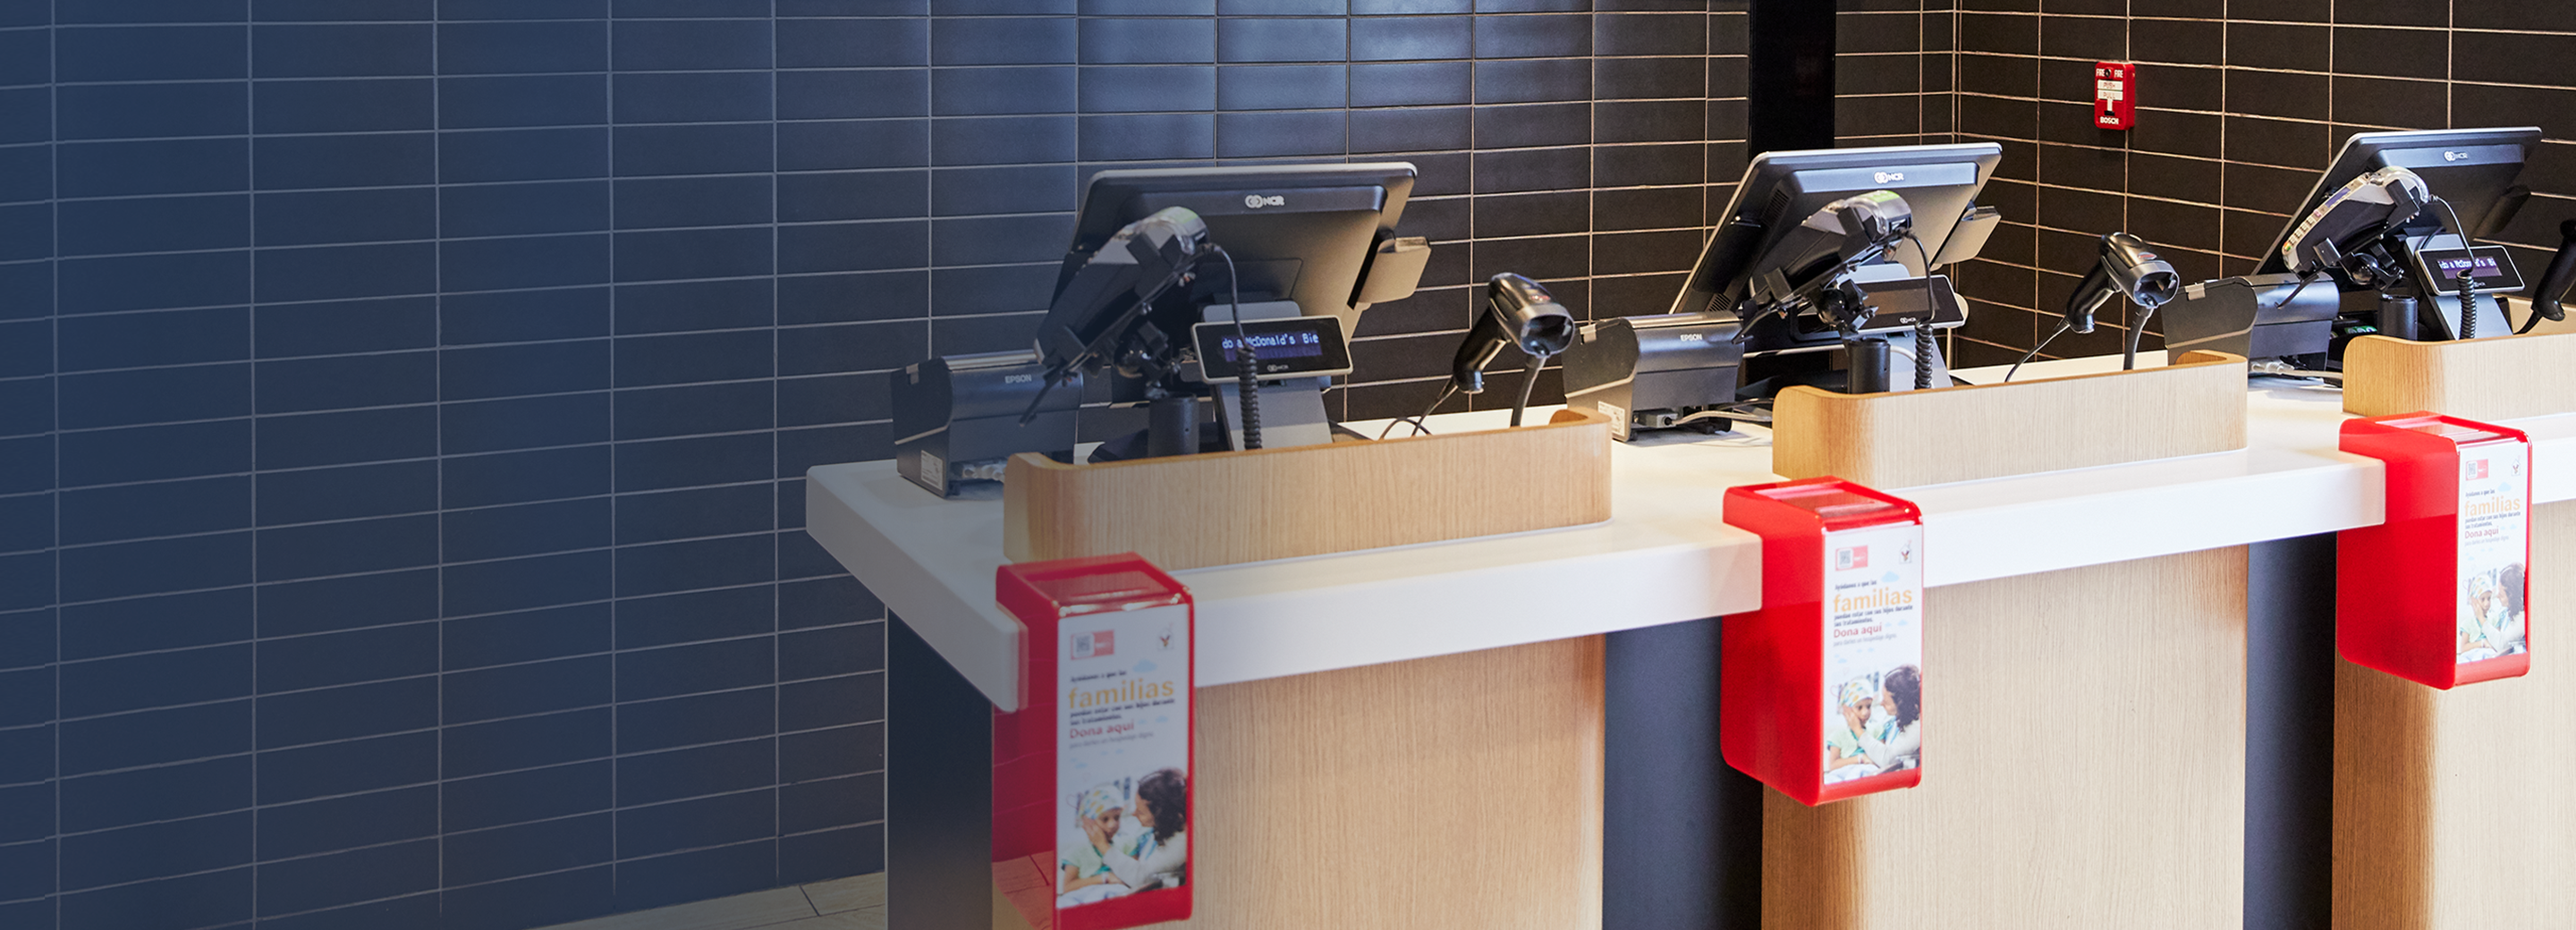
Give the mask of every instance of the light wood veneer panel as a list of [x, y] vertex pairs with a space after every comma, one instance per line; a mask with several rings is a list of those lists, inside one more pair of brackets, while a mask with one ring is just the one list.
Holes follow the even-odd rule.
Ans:
[[[2440, 691], [2338, 660], [2335, 701], [2333, 921], [2340, 930], [2438, 930], [2562, 926], [2569, 921], [2566, 890], [2576, 887], [2576, 742], [2557, 731], [2576, 686], [2576, 664], [2549, 649], [2565, 640], [2545, 633], [2534, 636], [2535, 652], [2529, 675]], [[2530, 605], [2547, 631], [2555, 633], [2553, 605], [2576, 603], [2576, 501], [2541, 505], [2534, 509]]]
[[2483, 421], [2539, 416], [2576, 411], [2576, 333], [2538, 334], [2478, 339], [2462, 342], [2419, 342], [2374, 336], [2355, 339], [2345, 356], [2344, 410], [2362, 417], [2428, 411]]
[[1196, 859], [1195, 919], [1164, 927], [1225, 930], [1301, 927], [1351, 930], [1588, 930], [1601, 924], [1602, 639], [1588, 637], [1203, 689], [1200, 694], [1199, 821], [1191, 830]]
[[1343, 552], [1602, 522], [1611, 518], [1609, 420], [1591, 411], [1565, 411], [1554, 423], [1511, 429], [1270, 450], [1218, 453], [1093, 465], [1067, 465], [1027, 453], [1008, 463], [1005, 485], [1005, 553], [1013, 562], [1135, 552], [1169, 570]]
[[1773, 470], [1790, 479], [1831, 475], [1878, 488], [1910, 487], [2242, 449], [2246, 447], [2245, 359], [2219, 352], [2188, 352], [2167, 367], [1995, 385], [1853, 395], [1796, 387], [1781, 392], [1775, 407]]
[[[1269, 930], [1286, 927], [1329, 927], [1338, 930], [1597, 930], [1600, 926], [1603, 733], [1603, 640], [1594, 636], [1208, 688], [1199, 691], [1198, 819], [1191, 827], [1196, 892], [1192, 920], [1155, 925], [1158, 930]], [[993, 930], [1032, 930], [995, 889]]]
[[1924, 781], [1917, 788], [1808, 808], [1776, 792], [1765, 792], [1764, 926], [1805, 930], [1951, 930], [2231, 927], [2242, 923], [2247, 556], [2237, 547], [1931, 589], [1926, 600]]

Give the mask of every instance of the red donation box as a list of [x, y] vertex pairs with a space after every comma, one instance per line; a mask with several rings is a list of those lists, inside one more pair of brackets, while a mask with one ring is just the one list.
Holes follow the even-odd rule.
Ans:
[[1760, 610], [1724, 618], [1721, 641], [1721, 752], [1727, 763], [1808, 806], [1919, 784], [1921, 775], [1923, 545], [1920, 510], [1911, 503], [1840, 479], [1820, 478], [1729, 489], [1724, 502], [1725, 522], [1762, 536], [1763, 596]]
[[2516, 430], [2426, 412], [2345, 421], [2339, 438], [2342, 451], [2379, 459], [2386, 465], [2386, 510], [2384, 523], [2340, 532], [2337, 553], [2337, 643], [2341, 655], [2354, 663], [2437, 688], [2523, 675], [2530, 669], [2526, 608], [2531, 486], [2529, 437]]
[[1110, 930], [1189, 919], [1192, 908], [1189, 839], [1194, 821], [1194, 606], [1185, 587], [1133, 554], [1002, 566], [997, 572], [997, 600], [1024, 624], [1023, 709], [993, 717], [993, 868], [996, 887], [1035, 930]]

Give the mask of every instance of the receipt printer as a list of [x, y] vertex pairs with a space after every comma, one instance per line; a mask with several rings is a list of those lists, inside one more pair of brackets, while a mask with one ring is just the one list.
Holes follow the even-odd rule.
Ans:
[[1715, 432], [1732, 424], [1713, 409], [1735, 401], [1744, 346], [1733, 338], [1739, 324], [1735, 314], [1715, 311], [1615, 318], [1583, 327], [1561, 359], [1568, 408], [1597, 410], [1611, 420], [1613, 438], [1628, 442], [1636, 430], [1692, 426]]
[[2295, 274], [2275, 273], [2188, 284], [2162, 311], [2166, 349], [2176, 355], [2189, 350], [2213, 350], [2245, 356], [2250, 360], [2320, 354], [2328, 351], [2341, 301], [2335, 282], [2321, 279], [2304, 288]]
[[900, 475], [942, 497], [953, 497], [976, 484], [1001, 481], [1005, 460], [1019, 452], [1036, 452], [1071, 463], [1076, 439], [1076, 413], [1082, 394], [1081, 374], [1046, 394], [1033, 419], [1022, 426], [1022, 416], [1040, 396], [1045, 369], [1035, 350], [934, 357], [890, 373], [896, 466]]

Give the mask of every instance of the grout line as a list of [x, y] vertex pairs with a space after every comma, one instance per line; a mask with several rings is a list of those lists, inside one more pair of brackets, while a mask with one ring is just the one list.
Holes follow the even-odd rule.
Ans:
[[[48, 390], [52, 414], [46, 434], [52, 446], [52, 528], [51, 541], [58, 547], [62, 537], [60, 497], [62, 451], [59, 430], [63, 415], [59, 373], [61, 369], [61, 319], [60, 206], [57, 200], [49, 204], [49, 254], [53, 256], [49, 275], [54, 298], [48, 308], [51, 347]], [[61, 191], [60, 33], [58, 28], [60, 0], [48, 0], [46, 41], [49, 60], [46, 99], [49, 110], [47, 141], [50, 195], [58, 199]], [[53, 557], [51, 608], [54, 615], [54, 678], [52, 696], [57, 715], [63, 699], [60, 669], [64, 631], [60, 604], [63, 584], [61, 560], [58, 552]], [[62, 778], [62, 726], [50, 722], [52, 763], [47, 767], [53, 786], [51, 834], [58, 837], [63, 827]], [[61, 856], [57, 845], [47, 886], [50, 896], [59, 896], [63, 889]]]

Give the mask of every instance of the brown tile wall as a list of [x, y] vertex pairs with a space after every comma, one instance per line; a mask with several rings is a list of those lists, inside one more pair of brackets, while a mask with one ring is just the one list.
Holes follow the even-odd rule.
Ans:
[[[2576, 214], [2576, 141], [2576, 102], [2563, 62], [2576, 50], [2576, 20], [2562, 1], [2521, 0], [1963, 0], [1954, 13], [1885, 10], [1888, 0], [1845, 0], [1840, 120], [1847, 145], [1899, 141], [1907, 88], [1880, 60], [1921, 57], [1917, 134], [1955, 126], [1956, 139], [2002, 142], [2007, 157], [1982, 202], [2003, 209], [2007, 223], [1976, 263], [1958, 270], [1960, 288], [1974, 300], [1970, 321], [1956, 335], [1955, 355], [1962, 366], [2012, 360], [2050, 330], [2103, 233], [2124, 229], [2154, 242], [2189, 280], [2249, 273], [2347, 135], [2364, 131], [2538, 124], [2550, 137], [2522, 176], [2536, 197], [2501, 235], [2529, 277], [2558, 245], [2557, 223]], [[2099, 131], [2089, 122], [2092, 62], [2124, 59], [2140, 63], [2138, 124], [2130, 131]], [[2063, 336], [2044, 354], [2059, 357], [2115, 352], [2125, 329], [2107, 325], [2089, 337]], [[1942, 84], [1929, 64], [1955, 53], [1956, 81]], [[1953, 103], [1954, 124], [1936, 119], [1944, 98]], [[1924, 24], [1944, 17], [1956, 24], [1945, 31]]]

